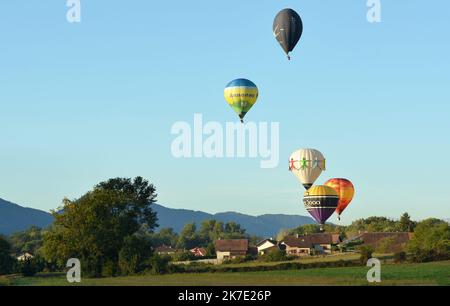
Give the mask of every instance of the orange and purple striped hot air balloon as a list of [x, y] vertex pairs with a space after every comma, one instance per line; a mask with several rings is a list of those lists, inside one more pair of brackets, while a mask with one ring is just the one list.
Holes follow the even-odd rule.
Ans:
[[355, 190], [353, 184], [348, 179], [340, 178], [334, 178], [327, 181], [324, 185], [332, 188], [338, 193], [339, 197], [338, 208], [337, 206], [336, 212], [339, 218], [342, 213], [348, 206], [352, 200], [354, 196]]

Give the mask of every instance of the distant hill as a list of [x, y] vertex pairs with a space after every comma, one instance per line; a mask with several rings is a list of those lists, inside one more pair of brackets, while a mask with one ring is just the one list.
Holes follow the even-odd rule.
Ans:
[[[315, 222], [310, 217], [291, 215], [269, 215], [253, 216], [232, 212], [227, 212], [215, 214], [211, 214], [203, 212], [183, 209], [172, 209], [157, 204], [153, 204], [153, 208], [158, 214], [158, 222], [161, 228], [169, 227], [173, 228], [176, 232], [180, 232], [185, 224], [195, 222], [199, 227], [202, 221], [214, 219], [219, 221], [226, 222], [234, 221], [242, 226], [250, 234], [266, 237], [275, 237], [280, 229], [294, 228], [303, 224], [311, 224]], [[10, 202], [0, 199], [0, 234], [8, 235], [12, 233], [25, 230], [34, 225], [45, 228], [52, 223], [53, 218], [49, 213], [31, 208], [26, 208]]]
[[172, 209], [160, 205], [154, 204], [153, 207], [158, 214], [158, 221], [160, 228], [171, 227], [177, 232], [180, 232], [182, 228], [185, 224], [194, 222], [199, 226], [202, 221], [214, 219], [219, 221], [226, 222], [234, 221], [246, 229], [247, 233], [264, 237], [275, 237], [280, 229], [285, 229], [294, 228], [304, 224], [315, 224], [314, 220], [310, 217], [295, 215], [269, 214], [258, 216], [253, 216], [232, 212], [228, 212], [213, 214], [197, 211], [181, 209]]
[[33, 225], [41, 227], [46, 227], [53, 222], [53, 217], [49, 213], [39, 210], [30, 208], [26, 208], [10, 202], [4, 200], [0, 198], [0, 234], [8, 235], [15, 232], [22, 231], [28, 228]]

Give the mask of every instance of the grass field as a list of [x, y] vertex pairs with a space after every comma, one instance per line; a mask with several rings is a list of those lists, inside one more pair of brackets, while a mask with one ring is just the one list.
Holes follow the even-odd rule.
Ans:
[[[252, 286], [267, 285], [368, 285], [366, 278], [368, 267], [348, 267], [344, 268], [323, 268], [299, 270], [256, 272], [234, 273], [212, 273], [190, 274], [150, 275], [95, 279], [83, 279], [80, 285], [91, 286], [164, 286], [206, 286], [210, 285], [239, 286], [248, 285]], [[450, 285], [450, 261], [419, 264], [386, 264], [382, 266], [382, 285]], [[31, 286], [62, 286], [71, 285], [66, 282], [64, 274], [42, 274], [32, 278], [14, 277], [0, 277], [0, 284], [8, 285]]]
[[[332, 262], [342, 260], [356, 260], [360, 258], [360, 255], [355, 253], [347, 253], [345, 254], [339, 254], [331, 256], [305, 257], [295, 260], [280, 262], [270, 262], [254, 261], [242, 263], [232, 264], [225, 264], [220, 266], [229, 267], [239, 267], [250, 266], [248, 267], [257, 266], [273, 266], [278, 265], [282, 263], [288, 263], [297, 262], [306, 264], [310, 263], [323, 262]], [[374, 254], [373, 256], [381, 260], [392, 257], [392, 254]]]

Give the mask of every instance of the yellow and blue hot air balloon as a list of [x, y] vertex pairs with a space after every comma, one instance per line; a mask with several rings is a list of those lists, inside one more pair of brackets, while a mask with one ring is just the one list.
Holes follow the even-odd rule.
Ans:
[[252, 82], [246, 79], [236, 79], [229, 83], [225, 89], [224, 92], [225, 99], [229, 105], [230, 105], [240, 118], [242, 123], [244, 118], [247, 113], [253, 106], [257, 102], [259, 92], [257, 86]]

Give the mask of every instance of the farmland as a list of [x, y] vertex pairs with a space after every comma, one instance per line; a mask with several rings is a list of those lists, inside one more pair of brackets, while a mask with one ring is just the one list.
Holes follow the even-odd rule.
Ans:
[[[241, 286], [248, 285], [252, 286], [315, 285], [369, 285], [365, 277], [369, 267], [343, 267], [341, 268], [321, 268], [298, 270], [291, 270], [227, 273], [192, 273], [157, 275], [145, 275], [109, 278], [91, 279], [83, 279], [80, 285], [85, 286], [205, 286], [209, 285], [222, 286]], [[383, 264], [381, 271], [382, 285], [450, 285], [450, 261], [416, 264]], [[16, 276], [0, 277], [0, 284], [6, 285], [29, 286], [62, 286], [69, 285], [65, 278], [65, 274], [44, 274], [29, 278]]]

